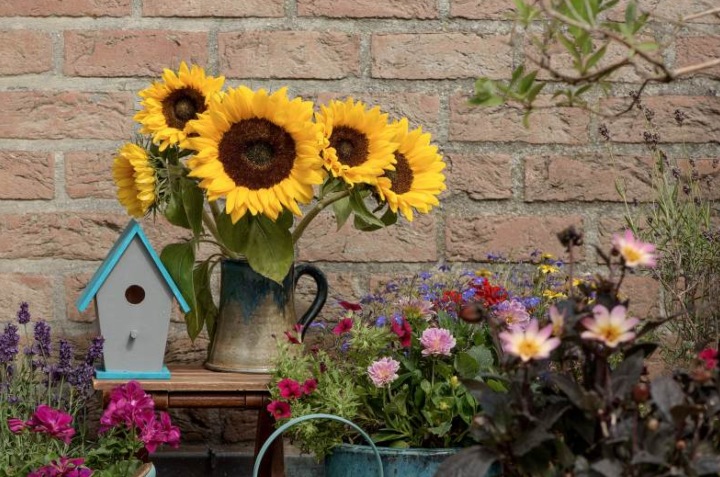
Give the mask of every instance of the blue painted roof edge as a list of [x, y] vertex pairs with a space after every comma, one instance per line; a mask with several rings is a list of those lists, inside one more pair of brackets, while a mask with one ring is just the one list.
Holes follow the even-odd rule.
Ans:
[[186, 301], [180, 292], [171, 276], [148, 240], [138, 222], [132, 218], [123, 232], [108, 253], [100, 267], [98, 268], [83, 292], [76, 302], [77, 311], [83, 312], [87, 307], [95, 296], [135, 236], [139, 238], [145, 247], [166, 283], [170, 288], [178, 303], [183, 312], [187, 313], [190, 309]]

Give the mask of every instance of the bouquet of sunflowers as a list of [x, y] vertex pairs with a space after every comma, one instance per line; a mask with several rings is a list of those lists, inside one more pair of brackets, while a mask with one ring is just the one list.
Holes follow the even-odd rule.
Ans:
[[[224, 77], [209, 76], [202, 68], [181, 63], [178, 72], [166, 69], [160, 80], [140, 92], [142, 109], [133, 117], [140, 125], [139, 138], [122, 146], [114, 159], [113, 176], [118, 188], [118, 199], [134, 217], [160, 213], [172, 224], [189, 229], [193, 236], [185, 241], [164, 247], [160, 257], [192, 307], [186, 318], [189, 334], [194, 339], [206, 323], [211, 332], [215, 310], [210, 289], [210, 275], [215, 264], [222, 258], [245, 258], [256, 272], [281, 283], [294, 261], [294, 246], [313, 218], [330, 205], [340, 228], [353, 215], [354, 227], [368, 232], [396, 223], [398, 210], [410, 221], [414, 210], [425, 213], [438, 204], [438, 196], [445, 188], [444, 163], [428, 133], [419, 128], [410, 130], [407, 119], [392, 121], [377, 107], [370, 108], [351, 98], [333, 101], [316, 111], [313, 102], [288, 97], [286, 88], [270, 93], [262, 89], [254, 91], [244, 86], [223, 89]], [[195, 261], [199, 244], [208, 242], [218, 250], [204, 261]]]

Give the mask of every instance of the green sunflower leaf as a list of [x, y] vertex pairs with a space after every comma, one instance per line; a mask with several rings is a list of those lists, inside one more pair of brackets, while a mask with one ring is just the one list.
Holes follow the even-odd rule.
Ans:
[[218, 310], [213, 300], [211, 286], [211, 275], [213, 267], [215, 263], [211, 260], [206, 260], [193, 269], [193, 281], [196, 297], [197, 313], [207, 326], [209, 336], [213, 337], [216, 319], [218, 314]]
[[337, 226], [337, 230], [340, 230], [347, 220], [351, 214], [353, 209], [350, 204], [350, 197], [345, 197], [332, 203], [333, 210], [336, 220]]
[[356, 228], [360, 230], [367, 231], [375, 230], [383, 227], [386, 225], [368, 209], [361, 192], [354, 189], [353, 190], [350, 195], [350, 199], [349, 203], [351, 208], [355, 215], [355, 219], [354, 223]]
[[245, 254], [251, 267], [260, 274], [280, 284], [289, 271], [294, 259], [294, 252], [292, 238], [290, 231], [263, 215], [259, 215], [250, 218]]
[[174, 225], [189, 229], [191, 228], [187, 216], [183, 202], [181, 187], [176, 183], [170, 188], [169, 198], [167, 205], [163, 213], [169, 222]]
[[182, 203], [184, 204], [186, 219], [195, 236], [200, 236], [203, 230], [202, 217], [204, 205], [204, 197], [202, 191], [194, 181], [184, 178], [180, 182]]
[[219, 234], [224, 246], [233, 252], [244, 254], [248, 239], [250, 223], [250, 214], [247, 214], [241, 218], [234, 224], [232, 223], [231, 216], [223, 212], [217, 217], [216, 222]]
[[193, 242], [187, 242], [183, 243], [176, 243], [167, 245], [161, 252], [160, 258], [183, 296], [190, 306], [190, 310], [185, 316], [187, 330], [189, 335], [192, 340], [196, 338], [202, 329], [204, 324], [204, 318], [202, 314], [198, 312], [197, 300], [195, 292], [193, 267], [195, 260], [195, 246]]

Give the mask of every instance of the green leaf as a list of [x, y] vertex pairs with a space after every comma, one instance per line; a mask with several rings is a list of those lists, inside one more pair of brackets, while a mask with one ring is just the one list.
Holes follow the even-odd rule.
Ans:
[[535, 80], [536, 74], [537, 76], [537, 71], [533, 71], [524, 77], [523, 77], [518, 86], [518, 93], [525, 95], [533, 84]]
[[519, 66], [514, 70], [512, 74], [510, 83], [510, 87], [514, 86], [520, 79], [522, 76], [524, 72], [524, 66], [520, 65], [522, 66]]
[[437, 426], [427, 428], [433, 434], [439, 437], [441, 437], [447, 434], [451, 429], [451, 427], [452, 423], [450, 421], [446, 421], [441, 424]]
[[250, 218], [245, 254], [251, 267], [260, 274], [280, 284], [289, 271], [294, 259], [294, 250], [290, 231], [263, 215], [259, 215]]
[[337, 226], [337, 230], [340, 230], [347, 220], [352, 213], [352, 209], [350, 205], [350, 197], [345, 197], [339, 200], [338, 200], [332, 204], [333, 210], [336, 220]]
[[179, 186], [173, 185], [170, 191], [167, 205], [163, 213], [166, 218], [171, 224], [189, 229], [191, 228], [189, 224], [182, 199], [182, 194]]
[[355, 188], [350, 195], [350, 205], [355, 215], [354, 225], [357, 229], [365, 231], [371, 231], [376, 230], [385, 226], [383, 222], [371, 212], [368, 209], [365, 203], [362, 193]]
[[294, 217], [293, 213], [286, 209], [283, 210], [279, 215], [276, 221], [279, 227], [284, 227], [282, 228], [290, 229], [294, 223]]
[[248, 240], [248, 235], [250, 226], [251, 214], [246, 214], [233, 225], [230, 215], [223, 212], [216, 218], [216, 223], [220, 237], [225, 247], [234, 252], [244, 254]]
[[204, 195], [197, 183], [191, 180], [183, 178], [180, 182], [181, 196], [187, 221], [195, 236], [201, 235], [203, 230], [202, 217], [204, 205]]
[[597, 50], [594, 54], [589, 57], [585, 65], [585, 69], [588, 70], [592, 68], [604, 57], [607, 48], [607, 44], [601, 48]]
[[466, 352], [461, 352], [456, 355], [454, 364], [458, 374], [462, 378], [473, 378], [478, 374], [480, 370], [480, 366], [477, 360], [473, 356]]
[[213, 300], [211, 285], [211, 274], [214, 263], [212, 260], [206, 260], [193, 269], [193, 280], [196, 297], [196, 301], [197, 307], [196, 312], [200, 316], [200, 320], [206, 324], [208, 331], [210, 337], [214, 336], [214, 331], [218, 310]]
[[487, 347], [483, 345], [474, 346], [467, 350], [467, 353], [473, 357], [478, 363], [481, 369], [487, 369], [491, 368], [494, 364], [494, 359], [492, 351]]
[[194, 275], [193, 271], [195, 259], [195, 246], [193, 242], [188, 242], [184, 243], [176, 243], [167, 245], [160, 254], [160, 258], [179, 290], [190, 306], [190, 310], [185, 316], [187, 330], [190, 337], [193, 341], [197, 337], [203, 327], [204, 323], [201, 315], [197, 313], [197, 304], [194, 283]]

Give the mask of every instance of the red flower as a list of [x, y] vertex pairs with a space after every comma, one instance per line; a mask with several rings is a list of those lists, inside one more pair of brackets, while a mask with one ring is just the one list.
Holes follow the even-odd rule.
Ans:
[[311, 394], [313, 392], [317, 389], [317, 380], [313, 378], [311, 378], [306, 380], [302, 386], [302, 392], [307, 395]]
[[358, 304], [357, 304], [342, 300], [337, 303], [343, 308], [343, 309], [351, 311], [359, 311], [363, 308]]
[[300, 341], [288, 331], [284, 331], [285, 335], [290, 343], [295, 344], [300, 344]]
[[493, 306], [507, 300], [508, 296], [508, 293], [506, 289], [500, 286], [494, 286], [490, 284], [489, 280], [485, 279], [477, 280], [481, 283], [474, 283], [473, 287], [475, 290], [475, 300], [481, 302], [487, 307]]
[[406, 319], [402, 318], [395, 318], [390, 321], [392, 321], [391, 328], [393, 332], [397, 335], [400, 341], [401, 346], [407, 348], [411, 346], [412, 329], [409, 323]]
[[707, 348], [699, 353], [698, 357], [705, 362], [706, 369], [714, 369], [718, 364], [718, 351], [711, 348]]
[[267, 407], [268, 412], [276, 419], [290, 418], [291, 414], [290, 404], [282, 401], [272, 401]]
[[344, 318], [333, 328], [332, 333], [339, 336], [351, 330], [353, 325], [353, 320], [350, 318]]
[[288, 399], [296, 398], [300, 398], [302, 396], [303, 392], [299, 383], [292, 379], [286, 378], [281, 380], [278, 384], [278, 388], [280, 389], [280, 393], [281, 397]]

